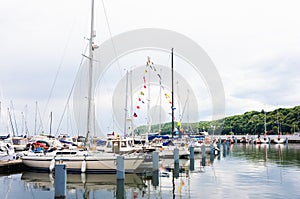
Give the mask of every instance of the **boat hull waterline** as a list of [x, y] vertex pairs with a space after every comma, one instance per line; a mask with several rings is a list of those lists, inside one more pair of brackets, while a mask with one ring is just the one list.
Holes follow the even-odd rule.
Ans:
[[[55, 157], [55, 164], [63, 163], [66, 164], [67, 172], [72, 173], [82, 173], [82, 165], [85, 164], [86, 168], [84, 172], [89, 173], [116, 173], [116, 168], [117, 156], [110, 157], [92, 156], [72, 156], [68, 157]], [[22, 159], [23, 164], [27, 166], [29, 169], [34, 170], [50, 172], [51, 164], [54, 158], [53, 156], [23, 156]], [[124, 168], [126, 173], [133, 173], [143, 161], [145, 159], [141, 157], [131, 156], [133, 157], [127, 156], [124, 159]]]

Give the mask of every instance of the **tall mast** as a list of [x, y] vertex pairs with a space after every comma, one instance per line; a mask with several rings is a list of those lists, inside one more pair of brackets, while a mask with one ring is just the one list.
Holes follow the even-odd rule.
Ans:
[[132, 78], [133, 74], [132, 74], [133, 72], [131, 68], [130, 73], [130, 104], [131, 102], [130, 107], [130, 116], [131, 114], [130, 121], [130, 125], [131, 135], [134, 140], [134, 134], [133, 119], [132, 117], [133, 113], [133, 90], [132, 91], [133, 87], [133, 83], [132, 80], [133, 82]]
[[88, 84], [88, 95], [87, 120], [87, 129], [86, 142], [86, 144], [89, 139], [91, 131], [91, 117], [92, 99], [92, 81], [93, 63], [93, 46], [94, 28], [94, 0], [92, 0], [91, 11], [91, 25], [89, 43], [89, 68], [88, 79], [89, 77]]
[[124, 120], [125, 118], [124, 123], [124, 136], [128, 136], [126, 135], [127, 133], [127, 125], [128, 111], [127, 107], [128, 97], [128, 71], [127, 69], [126, 76], [126, 81], [125, 88], [126, 92], [125, 99], [125, 108], [124, 106], [125, 113]]
[[146, 142], [150, 141], [148, 139], [149, 133], [151, 132], [151, 128], [150, 113], [150, 93], [151, 95], [150, 86], [150, 70], [149, 70], [151, 63], [150, 64], [148, 70], [148, 95], [147, 95], [148, 97], [147, 102], [148, 100], [147, 107], [147, 127], [148, 127], [146, 135]]
[[[14, 108], [12, 100], [11, 102], [11, 107], [12, 115], [14, 120], [15, 126], [16, 134], [18, 137], [18, 129], [16, 119], [14, 112]], [[15, 136], [15, 135], [14, 134], [14, 136]]]
[[34, 127], [35, 125], [34, 135], [38, 134], [37, 133], [37, 101], [34, 103], [36, 104], [35, 109], [35, 118]]
[[[162, 92], [161, 86], [162, 88], [162, 82], [160, 77], [159, 82], [159, 102], [160, 104], [159, 108], [160, 106], [159, 111], [159, 131], [158, 131], [160, 136], [161, 133], [161, 111], [162, 113], [161, 108], [161, 100], [162, 102], [161, 98]], [[160, 74], [162, 74], [162, 69], [160, 69]]]
[[50, 120], [49, 133], [51, 137], [52, 129], [52, 112], [50, 112]]
[[171, 79], [172, 89], [171, 93], [172, 97], [172, 108], [171, 106], [172, 110], [172, 139], [174, 135], [174, 96], [173, 89], [174, 91], [173, 84], [173, 47], [171, 50], [171, 75], [172, 73]]
[[7, 108], [9, 119], [12, 131], [13, 135], [11, 136], [15, 137], [15, 132], [12, 120], [12, 118], [9, 108]]
[[267, 133], [266, 124], [266, 112], [264, 110], [264, 125], [265, 137]]

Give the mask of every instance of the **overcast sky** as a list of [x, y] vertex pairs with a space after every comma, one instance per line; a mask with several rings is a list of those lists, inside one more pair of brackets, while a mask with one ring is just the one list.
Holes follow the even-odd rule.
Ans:
[[[144, 28], [160, 28], [175, 31], [188, 37], [200, 45], [207, 53], [214, 63], [222, 79], [226, 100], [226, 115], [241, 114], [246, 111], [263, 109], [272, 110], [278, 107], [292, 107], [299, 104], [300, 71], [297, 67], [300, 63], [300, 17], [298, 1], [282, 0], [278, 1], [270, 0], [262, 0], [241, 1], [237, 0], [217, 1], [198, 1], [154, 0], [150, 1], [134, 0], [104, 0], [110, 31], [109, 31], [101, 0], [95, 0], [96, 11], [95, 28], [97, 32], [96, 42], [100, 44], [112, 36], [135, 29]], [[21, 112], [26, 113], [29, 131], [34, 132], [35, 104], [37, 100], [40, 113], [43, 118], [44, 129], [48, 129], [49, 114], [52, 110], [55, 118], [54, 129], [56, 129], [64, 108], [78, 69], [86, 43], [85, 37], [89, 37], [90, 15], [90, 2], [86, 0], [12, 0], [0, 2], [0, 23], [1, 27], [0, 36], [0, 69], [1, 113], [1, 132], [5, 132], [7, 125], [7, 108], [13, 103], [15, 116], [18, 123], [19, 133], [22, 127]], [[210, 116], [209, 111], [201, 115], [200, 120], [206, 119]], [[50, 91], [56, 78], [56, 85]]]

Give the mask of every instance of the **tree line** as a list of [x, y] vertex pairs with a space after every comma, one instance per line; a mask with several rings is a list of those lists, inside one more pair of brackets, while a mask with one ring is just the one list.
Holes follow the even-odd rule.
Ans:
[[[205, 131], [211, 134], [231, 135], [229, 134], [242, 135], [247, 134], [251, 135], [264, 134], [265, 132], [265, 116], [266, 118], [266, 132], [268, 135], [272, 135], [280, 133], [284, 135], [287, 134], [291, 134], [299, 131], [300, 123], [300, 106], [296, 106], [292, 108], [279, 108], [268, 112], [263, 110], [259, 111], [249, 111], [244, 113], [244, 114], [225, 117], [226, 118], [218, 120], [210, 121], [201, 121], [194, 123], [181, 123], [181, 126], [178, 126], [176, 122], [175, 125], [177, 132], [186, 133], [197, 133]], [[172, 134], [172, 126], [171, 121], [162, 125], [160, 134]], [[136, 133], [141, 134], [146, 133], [147, 127], [145, 126], [141, 126], [136, 129]], [[151, 125], [151, 132], [158, 132], [159, 125]]]

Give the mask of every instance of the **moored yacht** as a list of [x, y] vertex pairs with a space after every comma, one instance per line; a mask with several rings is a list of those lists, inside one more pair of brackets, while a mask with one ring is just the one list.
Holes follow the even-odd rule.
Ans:
[[[30, 152], [22, 157], [22, 162], [28, 167], [33, 170], [48, 171], [52, 171], [57, 163], [62, 163], [66, 164], [67, 172], [76, 173], [80, 172], [93, 173], [116, 173], [116, 163], [117, 155], [113, 153], [93, 153], [86, 150], [77, 150], [63, 149], [61, 150], [57, 150], [45, 153], [41, 152]], [[124, 168], [126, 173], [131, 173], [143, 162], [144, 158], [142, 155], [130, 154], [124, 154]]]

